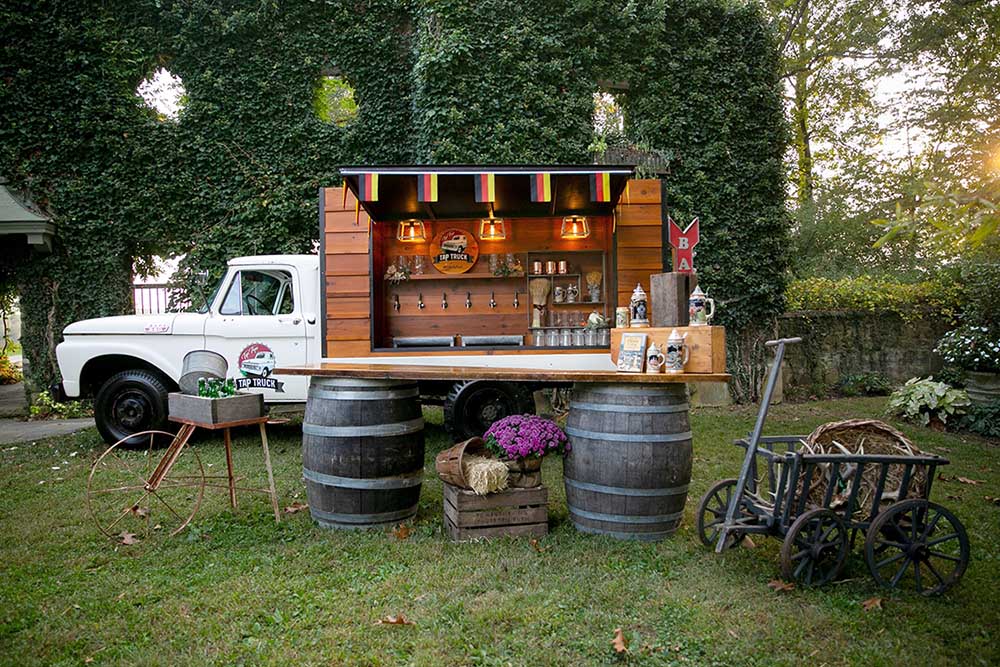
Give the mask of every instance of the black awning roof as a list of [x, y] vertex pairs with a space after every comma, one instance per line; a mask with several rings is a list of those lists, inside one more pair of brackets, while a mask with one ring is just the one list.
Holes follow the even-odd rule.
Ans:
[[[611, 215], [629, 179], [634, 174], [634, 167], [629, 165], [453, 165], [444, 166], [412, 165], [408, 166], [344, 166], [339, 169], [351, 191], [357, 196], [359, 176], [365, 174], [378, 174], [378, 201], [361, 201], [362, 206], [375, 221], [390, 221], [410, 218], [437, 219], [476, 218], [489, 217], [491, 210], [489, 202], [476, 202], [474, 177], [478, 174], [494, 174], [495, 198], [491, 213], [497, 217], [540, 217], [576, 214], [589, 215]], [[551, 173], [552, 202], [532, 202], [530, 175], [538, 173]], [[417, 202], [417, 178], [423, 174], [438, 174], [438, 202]], [[610, 184], [610, 202], [591, 202], [590, 175], [608, 173]]]

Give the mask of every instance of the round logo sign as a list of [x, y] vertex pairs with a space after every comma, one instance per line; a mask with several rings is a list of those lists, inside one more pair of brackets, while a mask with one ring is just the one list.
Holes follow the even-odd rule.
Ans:
[[447, 274], [459, 274], [469, 271], [475, 263], [478, 257], [478, 245], [472, 233], [458, 228], [449, 228], [436, 235], [431, 244], [430, 248], [432, 264], [439, 272]]
[[239, 370], [242, 375], [246, 377], [266, 377], [271, 374], [276, 365], [276, 360], [273, 351], [266, 345], [262, 343], [252, 343], [244, 348], [238, 358]]

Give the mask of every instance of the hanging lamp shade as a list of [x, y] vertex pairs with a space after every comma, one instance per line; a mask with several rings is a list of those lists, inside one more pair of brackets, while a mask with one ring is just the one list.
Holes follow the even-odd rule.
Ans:
[[500, 218], [492, 218], [482, 219], [480, 223], [480, 228], [479, 239], [485, 241], [490, 241], [505, 240], [507, 236], [506, 233], [505, 221]]
[[563, 218], [561, 230], [561, 238], [569, 240], [578, 239], [584, 239], [590, 236], [590, 229], [588, 221], [585, 216], [571, 215]]
[[397, 238], [400, 242], [423, 242], [427, 240], [425, 226], [423, 221], [418, 219], [408, 219], [400, 221], [398, 225]]

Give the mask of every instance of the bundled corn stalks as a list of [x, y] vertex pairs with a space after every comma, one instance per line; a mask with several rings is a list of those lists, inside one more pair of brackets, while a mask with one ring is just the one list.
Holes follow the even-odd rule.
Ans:
[[478, 495], [483, 495], [504, 490], [508, 487], [508, 468], [506, 464], [496, 459], [477, 455], [464, 455], [461, 461], [462, 472], [470, 488]]
[[[830, 423], [820, 426], [802, 442], [801, 450], [803, 454], [825, 455], [829, 454], [866, 455], [919, 456], [924, 455], [902, 433], [879, 420], [857, 419]], [[817, 464], [813, 469], [807, 504], [814, 506], [823, 506], [828, 488], [836, 476], [836, 487], [831, 497], [830, 508], [836, 510], [846, 505], [855, 486], [859, 485], [855, 505], [854, 520], [863, 520], [871, 517], [882, 465], [869, 463], [862, 466], [855, 462]], [[889, 466], [878, 505], [878, 512], [890, 504], [903, 499], [901, 486], [905, 472], [905, 464], [894, 464]], [[906, 494], [906, 498], [920, 498], [924, 496], [927, 480], [926, 466], [913, 466]], [[806, 479], [804, 469], [799, 475], [797, 496], [804, 491]]]

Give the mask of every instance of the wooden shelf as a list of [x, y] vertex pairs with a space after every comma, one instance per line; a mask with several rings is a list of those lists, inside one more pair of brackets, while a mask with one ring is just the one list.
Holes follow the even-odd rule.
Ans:
[[[525, 275], [495, 276], [488, 274], [469, 273], [455, 274], [426, 274], [411, 274], [407, 280], [402, 282], [412, 281], [433, 280], [470, 280], [474, 279], [491, 280], [524, 280]], [[386, 281], [390, 287], [395, 286]]]
[[578, 278], [582, 275], [578, 273], [558, 273], [554, 274], [530, 274], [526, 277], [530, 278], [528, 279], [539, 278], [557, 279], [564, 278]]
[[558, 306], [592, 306], [603, 305], [606, 303], [603, 301], [592, 302], [590, 301], [579, 301], [575, 302], [553, 302], [547, 305]]

